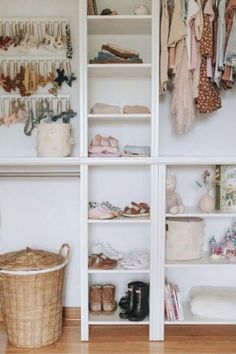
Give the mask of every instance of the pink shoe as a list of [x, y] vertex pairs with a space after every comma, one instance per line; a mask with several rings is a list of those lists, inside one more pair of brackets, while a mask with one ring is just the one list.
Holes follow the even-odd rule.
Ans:
[[100, 205], [97, 206], [92, 208], [90, 208], [88, 213], [89, 219], [111, 219], [116, 217], [117, 215], [109, 209], [107, 207]]

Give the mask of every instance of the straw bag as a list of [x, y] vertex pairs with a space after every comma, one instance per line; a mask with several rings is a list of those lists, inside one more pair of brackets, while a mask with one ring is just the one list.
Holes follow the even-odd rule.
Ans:
[[13, 252], [0, 256], [0, 300], [2, 308], [4, 323], [7, 333], [9, 342], [16, 346], [34, 348], [51, 344], [58, 340], [62, 333], [62, 316], [64, 275], [66, 266], [68, 262], [70, 251], [69, 245], [63, 244], [58, 254], [53, 253], [40, 250], [33, 250], [29, 248], [17, 252]]

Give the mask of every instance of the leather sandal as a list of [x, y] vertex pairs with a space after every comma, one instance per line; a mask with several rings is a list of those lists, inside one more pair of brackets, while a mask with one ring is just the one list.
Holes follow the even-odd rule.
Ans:
[[148, 204], [143, 202], [139, 203], [131, 202], [131, 206], [126, 206], [123, 213], [121, 214], [124, 216], [133, 217], [148, 216], [150, 212], [150, 208]]
[[117, 266], [117, 261], [109, 258], [105, 256], [105, 255], [101, 253], [102, 254], [91, 254], [93, 255], [89, 256], [88, 265], [90, 268], [101, 269], [111, 269]]

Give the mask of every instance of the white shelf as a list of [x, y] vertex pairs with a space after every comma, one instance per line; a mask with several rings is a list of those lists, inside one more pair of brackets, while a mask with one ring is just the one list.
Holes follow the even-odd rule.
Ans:
[[142, 77], [150, 77], [151, 75], [151, 64], [145, 63], [143, 64], [88, 64], [88, 73], [89, 77]]
[[103, 120], [102, 121], [112, 122], [110, 121], [120, 122], [124, 123], [125, 121], [132, 122], [142, 121], [147, 121], [151, 119], [151, 114], [88, 114], [88, 117], [89, 121], [95, 122]]
[[143, 165], [151, 165], [155, 163], [154, 159], [150, 157], [115, 157], [117, 158], [108, 157], [106, 158], [100, 157], [96, 158], [87, 158], [83, 160], [87, 165], [115, 165], [113, 166], [122, 165], [134, 166]]
[[119, 310], [116, 310], [114, 314], [107, 314], [109, 315], [101, 314], [94, 314], [90, 312], [89, 315], [89, 324], [92, 325], [149, 325], [149, 320], [148, 318], [143, 321], [137, 322], [133, 322], [128, 320], [122, 319], [119, 317], [119, 313], [122, 311], [118, 309]]
[[112, 34], [116, 35], [123, 34], [151, 34], [151, 22], [152, 16], [150, 15], [143, 16], [129, 15], [105, 16], [98, 16], [87, 16], [88, 24], [88, 35], [97, 35]]
[[189, 304], [188, 302], [184, 302], [183, 305], [184, 316], [184, 320], [182, 321], [165, 321], [165, 324], [170, 325], [236, 325], [236, 320], [234, 321], [221, 320], [211, 319], [206, 318], [198, 316], [193, 315], [190, 310]]
[[215, 211], [211, 213], [202, 213], [200, 209], [197, 207], [186, 207], [184, 213], [174, 215], [166, 213], [166, 217], [171, 218], [193, 217], [208, 218], [225, 218], [236, 217], [236, 212], [232, 213], [223, 212], [219, 211]]
[[76, 157], [58, 158], [50, 158], [28, 157], [2, 157], [0, 160], [0, 174], [6, 174], [8, 173], [13, 175], [19, 173], [23, 174], [34, 173], [56, 173], [58, 172], [67, 174], [72, 173], [78, 174], [80, 170], [80, 158]]
[[142, 217], [138, 218], [120, 217], [116, 217], [118, 218], [104, 220], [98, 219], [88, 219], [88, 223], [91, 224], [150, 224], [150, 218]]
[[89, 274], [149, 274], [150, 272], [150, 270], [148, 269], [136, 269], [130, 270], [132, 269], [126, 269], [120, 266], [116, 266], [118, 267], [109, 270], [95, 269], [90, 268], [88, 271]]
[[217, 164], [224, 165], [228, 165], [235, 164], [236, 166], [236, 157], [234, 156], [223, 156], [225, 157], [219, 156], [208, 156], [210, 157], [194, 156], [190, 157], [186, 156], [179, 157], [175, 156], [171, 157], [166, 156], [162, 156], [159, 158], [159, 162], [168, 165], [187, 165], [192, 166], [197, 165], [201, 166], [212, 165], [219, 165]]
[[206, 256], [196, 260], [182, 261], [166, 261], [165, 267], [168, 268], [205, 268], [207, 267], [219, 269], [217, 268], [236, 268], [236, 262], [231, 262], [227, 260], [215, 260], [208, 256]]

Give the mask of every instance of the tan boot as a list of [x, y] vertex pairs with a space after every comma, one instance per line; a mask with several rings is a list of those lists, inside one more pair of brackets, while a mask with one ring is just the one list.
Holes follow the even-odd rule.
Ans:
[[113, 313], [115, 310], [117, 306], [117, 305], [115, 301], [115, 286], [111, 284], [107, 284], [102, 286], [102, 299], [103, 311], [107, 313]]
[[99, 284], [93, 284], [95, 285], [91, 285], [89, 291], [89, 307], [90, 311], [94, 312], [98, 312], [97, 313], [102, 311], [102, 286]]

